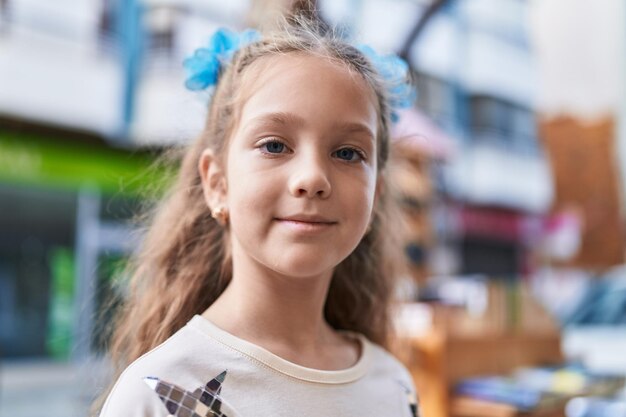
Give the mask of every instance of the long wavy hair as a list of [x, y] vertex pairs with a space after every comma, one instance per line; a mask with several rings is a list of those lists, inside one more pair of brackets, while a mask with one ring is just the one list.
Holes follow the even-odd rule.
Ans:
[[[130, 279], [125, 300], [114, 318], [109, 351], [115, 369], [113, 382], [126, 366], [170, 337], [195, 315], [203, 312], [219, 297], [231, 280], [232, 268], [227, 229], [216, 223], [204, 198], [197, 164], [204, 149], [211, 148], [219, 158], [226, 154], [229, 136], [237, 120], [242, 94], [241, 88], [243, 77], [250, 76], [249, 66], [261, 58], [294, 53], [307, 53], [342, 64], [346, 69], [363, 78], [376, 97], [378, 117], [377, 144], [378, 174], [384, 185], [375, 205], [370, 230], [362, 239], [354, 251], [335, 268], [324, 309], [325, 318], [333, 328], [359, 332], [375, 343], [387, 348], [390, 331], [390, 309], [393, 296], [395, 269], [399, 264], [399, 240], [392, 230], [393, 220], [398, 218], [399, 211], [391, 195], [386, 173], [387, 162], [390, 154], [390, 109], [384, 81], [364, 55], [337, 35], [307, 22], [299, 21], [286, 23], [279, 29], [263, 35], [262, 39], [239, 50], [221, 73], [210, 104], [204, 130], [194, 143], [183, 150], [176, 179], [165, 195], [143, 217], [144, 238], [140, 249], [130, 262], [128, 268]], [[92, 411], [99, 410], [111, 387], [94, 404]]]

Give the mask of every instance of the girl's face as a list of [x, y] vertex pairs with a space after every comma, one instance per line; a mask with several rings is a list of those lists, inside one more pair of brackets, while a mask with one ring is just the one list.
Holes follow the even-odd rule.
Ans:
[[230, 139], [226, 160], [226, 176], [223, 200], [230, 213], [230, 228], [235, 270], [241, 262], [267, 268], [286, 276], [308, 277], [329, 272], [355, 249], [367, 229], [371, 216], [377, 188], [376, 144], [377, 114], [374, 95], [361, 77], [341, 65], [319, 57], [301, 53], [291, 53], [265, 59], [250, 68], [255, 76], [244, 91], [251, 93], [241, 109], [240, 118]]

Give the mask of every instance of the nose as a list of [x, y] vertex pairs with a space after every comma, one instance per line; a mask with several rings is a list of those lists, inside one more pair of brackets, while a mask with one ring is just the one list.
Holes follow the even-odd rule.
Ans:
[[328, 167], [325, 166], [322, 155], [309, 154], [293, 160], [293, 166], [289, 181], [289, 191], [294, 197], [319, 198], [325, 199], [329, 197], [332, 189], [328, 171]]

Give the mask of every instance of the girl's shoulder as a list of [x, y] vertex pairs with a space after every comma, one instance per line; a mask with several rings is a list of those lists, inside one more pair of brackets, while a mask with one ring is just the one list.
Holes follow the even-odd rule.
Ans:
[[369, 356], [368, 362], [370, 363], [370, 373], [378, 377], [382, 376], [399, 378], [408, 384], [412, 384], [412, 378], [409, 371], [403, 363], [387, 349], [380, 345], [371, 341], [362, 334], [354, 332], [345, 332], [361, 340], [363, 348], [362, 351]]
[[355, 385], [361, 391], [354, 394], [363, 398], [371, 396], [374, 391], [380, 396], [382, 395], [389, 403], [390, 410], [394, 403], [398, 405], [397, 411], [394, 415], [410, 416], [415, 417], [419, 415], [417, 394], [412, 376], [406, 366], [387, 349], [371, 341], [361, 334], [349, 332], [354, 336], [360, 339], [363, 345], [363, 354], [368, 356], [367, 360], [369, 364], [367, 374], [361, 379], [361, 384]]
[[[196, 331], [188, 323], [164, 342], [135, 360], [122, 372], [108, 396], [99, 417], [126, 416], [136, 417], [143, 416], [167, 416], [172, 414], [168, 408], [178, 400], [182, 401], [186, 397], [193, 397], [193, 393], [207, 384], [207, 375], [219, 376], [222, 368], [224, 352], [209, 339]], [[168, 398], [173, 394], [174, 398]]]
[[378, 362], [378, 366], [381, 372], [383, 372], [387, 374], [405, 388], [408, 396], [416, 396], [416, 391], [413, 379], [410, 372], [406, 366], [391, 353], [387, 350], [377, 345], [379, 353], [381, 359]]

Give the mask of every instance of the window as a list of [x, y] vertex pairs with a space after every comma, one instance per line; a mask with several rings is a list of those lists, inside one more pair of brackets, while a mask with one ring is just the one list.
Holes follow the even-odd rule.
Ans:
[[459, 125], [457, 103], [454, 88], [452, 84], [444, 80], [422, 73], [415, 72], [414, 76], [418, 94], [417, 105], [421, 110], [438, 124], [446, 130], [454, 128]]
[[8, 30], [7, 23], [8, 25], [9, 11], [9, 0], [0, 0], [0, 36]]
[[535, 119], [532, 111], [521, 106], [497, 98], [486, 96], [474, 96], [469, 99], [470, 113], [470, 128], [473, 139], [478, 142], [487, 143], [524, 153], [532, 154], [538, 151]]
[[102, 6], [98, 23], [98, 32], [99, 46], [102, 51], [105, 52], [114, 50], [118, 39], [118, 34], [116, 34], [115, 21], [115, 10], [112, 2], [108, 0], [104, 0]]
[[146, 10], [144, 17], [144, 22], [148, 35], [148, 53], [156, 55], [171, 55], [174, 47], [174, 37], [178, 19], [180, 16], [179, 10], [173, 7], [165, 6], [156, 6]]

